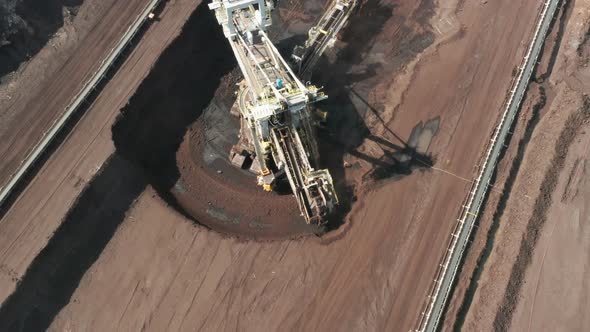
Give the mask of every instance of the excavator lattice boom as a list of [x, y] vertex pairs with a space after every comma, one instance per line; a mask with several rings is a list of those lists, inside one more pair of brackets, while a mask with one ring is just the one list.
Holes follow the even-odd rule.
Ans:
[[242, 134], [251, 148], [259, 183], [265, 190], [271, 190], [279, 177], [286, 176], [306, 223], [322, 225], [338, 201], [330, 171], [323, 169], [317, 169], [319, 157], [315, 133], [316, 118], [313, 111], [313, 104], [328, 98], [319, 88], [308, 82], [304, 84], [302, 80], [311, 70], [323, 52], [332, 45], [337, 33], [344, 25], [354, 5], [354, 0], [337, 0], [332, 3], [318, 25], [311, 30], [305, 46], [297, 47], [292, 55], [293, 63], [288, 63], [278, 51], [265, 31], [272, 23], [271, 13], [275, 3], [271, 0], [213, 0], [208, 6], [213, 10], [230, 44], [245, 81], [238, 95], [237, 102], [242, 125]]

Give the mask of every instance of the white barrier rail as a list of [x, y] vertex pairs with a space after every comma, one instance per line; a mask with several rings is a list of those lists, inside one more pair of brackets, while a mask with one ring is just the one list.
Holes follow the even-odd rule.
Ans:
[[54, 122], [48, 130], [43, 135], [40, 141], [27, 154], [15, 172], [10, 176], [9, 180], [0, 190], [0, 206], [4, 203], [18, 183], [49, 145], [58, 132], [59, 133], [67, 121], [71, 116], [88, 97], [97, 85], [98, 85], [114, 62], [120, 55], [142, 26], [150, 14], [162, 0], [151, 0], [145, 7], [117, 44], [102, 61], [98, 69], [93, 73], [91, 77], [83, 86], [80, 92], [76, 95], [65, 109], [65, 112], [58, 118]]
[[511, 89], [509, 98], [499, 123], [495, 130], [486, 153], [485, 158], [477, 178], [473, 183], [452, 234], [449, 245], [444, 255], [427, 302], [425, 311], [421, 314], [416, 331], [436, 331], [457, 272], [473, 227], [479, 213], [483, 199], [487, 192], [488, 187], [510, 128], [518, 111], [534, 69], [552, 20], [556, 12], [560, 0], [545, 0], [532, 41], [525, 56], [516, 80]]

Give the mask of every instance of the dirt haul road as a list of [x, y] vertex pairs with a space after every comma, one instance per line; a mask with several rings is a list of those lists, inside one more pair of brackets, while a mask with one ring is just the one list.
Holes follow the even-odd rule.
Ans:
[[[457, 287], [460, 291], [454, 297], [455, 306], [446, 322], [448, 328], [509, 330], [520, 331], [586, 331], [590, 325], [588, 317], [590, 291], [589, 287], [588, 250], [590, 244], [588, 206], [589, 197], [588, 168], [590, 101], [587, 95], [590, 90], [590, 41], [590, 3], [586, 1], [563, 1], [561, 11], [554, 24], [536, 74], [536, 82], [532, 83], [513, 139], [520, 148], [507, 152], [498, 176], [497, 186], [504, 186], [503, 195], [489, 201]], [[478, 269], [473, 273], [477, 258]]]
[[[176, 117], [184, 122], [199, 120], [170, 112], [133, 132], [114, 124], [116, 152], [80, 196], [62, 222], [61, 217], [100, 164], [113, 151], [108, 128], [114, 121], [111, 114], [98, 129], [87, 116], [37, 177], [2, 223], [14, 225], [0, 231], [10, 244], [0, 251], [7, 277], [2, 282], [14, 286], [8, 275], [21, 282], [0, 310], [0, 320], [19, 327], [36, 317], [52, 330], [112, 330], [116, 329], [181, 330], [262, 330], [408, 330], [416, 325], [438, 264], [477, 163], [499, 115], [516, 65], [521, 61], [532, 32], [539, 9], [538, 1], [502, 1], [492, 3], [440, 1], [437, 9], [428, 1], [365, 2], [348, 28], [335, 63], [335, 70], [319, 76], [335, 94], [328, 91], [335, 103], [347, 102], [337, 123], [350, 126], [358, 116], [363, 130], [354, 126], [349, 132], [332, 132], [333, 144], [347, 147], [333, 163], [349, 162], [354, 167], [335, 170], [342, 183], [357, 185], [347, 223], [325, 237], [266, 242], [244, 241], [226, 237], [197, 225], [171, 207], [152, 168], [159, 165], [161, 148], [180, 146], [183, 132], [175, 143], [165, 139], [172, 127], [168, 119]], [[200, 41], [216, 50], [226, 43], [220, 35], [211, 40], [210, 25], [217, 27], [201, 4], [180, 37], [162, 57], [131, 102], [123, 120], [150, 114], [153, 108], [162, 112], [202, 107], [193, 85], [205, 81], [221, 86], [204, 92], [217, 103], [231, 88], [232, 67], [224, 67], [229, 55], [208, 53], [211, 49], [194, 46]], [[277, 11], [293, 31], [311, 23], [321, 8], [317, 2], [292, 1]], [[74, 162], [68, 160], [79, 145], [74, 135], [87, 136], [88, 131], [100, 133]], [[34, 198], [48, 183], [53, 188], [42, 209]], [[128, 138], [150, 132], [164, 140], [132, 141]], [[408, 154], [413, 165], [401, 167], [394, 160]], [[63, 169], [73, 170], [63, 181], [52, 181], [52, 174], [64, 174]], [[61, 222], [49, 245], [32, 261], [46, 240]], [[27, 211], [36, 208], [35, 221], [15, 222], [29, 219]], [[134, 155], [128, 147], [142, 147], [146, 154]], [[120, 85], [115, 77], [111, 83], [115, 92]], [[430, 155], [437, 162], [428, 169]], [[124, 85], [125, 72], [117, 74]], [[16, 243], [33, 243], [29, 249]], [[131, 67], [144, 63], [127, 61]], [[175, 96], [162, 102], [162, 96]]]

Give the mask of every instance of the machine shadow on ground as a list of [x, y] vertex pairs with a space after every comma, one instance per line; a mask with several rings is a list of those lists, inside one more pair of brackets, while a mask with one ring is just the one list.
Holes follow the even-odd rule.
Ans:
[[220, 29], [215, 29], [217, 22], [204, 1], [196, 10], [185, 26], [182, 34], [164, 53], [151, 73], [144, 81], [126, 108], [122, 112], [122, 116], [113, 127], [113, 138], [118, 154], [135, 163], [146, 172], [150, 183], [169, 204], [180, 210], [170, 192], [180, 176], [176, 158], [176, 153], [190, 125], [200, 117], [211, 102], [223, 77], [234, 69], [235, 63], [231, 50]]
[[78, 8], [85, 0], [22, 0], [17, 2], [13, 7], [9, 2], [0, 3], [0, 46], [0, 81], [7, 74], [17, 69], [21, 63], [31, 58], [42, 49], [64, 23], [64, 8], [68, 10], [71, 15], [75, 15]]
[[[405, 141], [388, 129], [396, 141], [374, 135], [366, 125], [364, 120], [367, 112], [371, 112], [387, 126], [381, 118], [382, 110], [367, 102], [367, 96], [374, 85], [374, 78], [378, 77], [383, 69], [381, 64], [362, 64], [366, 54], [376, 42], [372, 36], [377, 36], [394, 14], [395, 6], [382, 4], [378, 1], [368, 1], [361, 6], [351, 18], [340, 39], [346, 45], [336, 53], [335, 61], [331, 62], [325, 58], [318, 64], [318, 68], [312, 81], [316, 84], [324, 86], [329, 98], [317, 106], [328, 113], [328, 119], [326, 127], [319, 131], [319, 144], [322, 167], [330, 169], [340, 200], [339, 211], [331, 217], [327, 230], [334, 230], [342, 225], [355, 200], [355, 189], [347, 180], [345, 174], [345, 156], [350, 155], [372, 163], [371, 181], [411, 174], [413, 169], [431, 167], [433, 163], [432, 158], [419, 153]], [[356, 151], [366, 139], [372, 140], [380, 145], [385, 152], [385, 156], [377, 158]], [[391, 59], [392, 62], [409, 61], [410, 54], [401, 54], [399, 59]], [[419, 53], [430, 44], [426, 43], [414, 52]], [[405, 38], [417, 38], [421, 37], [408, 34]], [[386, 69], [394, 74], [394, 69]]]
[[[83, 191], [47, 245], [33, 261], [22, 279], [17, 281], [16, 289], [0, 308], [0, 331], [46, 331], [62, 308], [67, 305], [87, 270], [94, 264], [124, 219], [127, 212], [147, 186], [151, 185], [159, 191], [165, 199], [170, 198], [169, 191], [179, 177], [175, 162], [175, 153], [188, 127], [201, 113], [211, 100], [222, 77], [234, 67], [233, 58], [222, 34], [209, 28], [217, 25], [204, 2], [192, 15], [181, 34], [163, 54], [130, 103], [112, 129], [116, 151]], [[209, 40], [207, 49], [196, 41]]]
[[385, 128], [386, 134], [394, 138], [394, 142], [383, 137], [374, 135], [370, 133], [365, 138], [374, 142], [382, 149], [383, 153], [381, 157], [377, 158], [355, 150], [349, 151], [351, 155], [369, 162], [373, 165], [373, 170], [366, 175], [364, 180], [382, 180], [403, 175], [410, 175], [414, 169], [419, 169], [423, 170], [431, 168], [434, 164], [435, 160], [431, 155], [419, 152], [418, 147], [420, 138], [425, 130], [429, 130], [430, 134], [426, 141], [430, 142], [433, 136], [437, 134], [440, 118], [431, 119], [424, 124], [420, 122], [414, 126], [408, 140], [404, 139], [390, 129], [380, 115], [381, 112], [371, 105], [359, 94], [354, 89], [349, 91], [363, 104], [367, 107]]
[[83, 192], [47, 245], [33, 261], [23, 278], [18, 281], [16, 290], [7, 299], [0, 308], [0, 331], [45, 331], [63, 307], [69, 303], [73, 293], [86, 272], [98, 258], [124, 218], [126, 212], [145, 187], [145, 179], [141, 171], [119, 156], [113, 155], [100, 172]]

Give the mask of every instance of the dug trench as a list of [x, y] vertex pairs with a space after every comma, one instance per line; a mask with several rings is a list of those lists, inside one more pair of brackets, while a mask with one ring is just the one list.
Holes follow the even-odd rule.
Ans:
[[523, 284], [526, 282], [524, 277], [526, 270], [531, 263], [533, 253], [547, 219], [547, 211], [553, 203], [552, 195], [557, 186], [559, 172], [562, 171], [570, 147], [583, 127], [590, 119], [590, 97], [584, 95], [582, 108], [569, 116], [564, 127], [561, 132], [556, 143], [551, 161], [551, 165], [545, 173], [540, 189], [540, 193], [535, 201], [532, 214], [527, 223], [526, 232], [522, 239], [516, 259], [511, 270], [509, 282], [494, 320], [494, 330], [507, 330], [510, 326]]
[[[302, 226], [292, 196], [265, 193], [255, 186], [253, 176], [229, 166], [226, 155], [207, 160], [207, 153], [215, 152], [216, 146], [227, 147], [227, 143], [237, 138], [236, 120], [228, 113], [234, 99], [235, 83], [240, 79], [232, 52], [207, 5], [203, 3], [191, 16], [182, 33], [163, 54], [129, 103], [112, 129], [116, 151], [85, 189], [47, 245], [35, 259], [13, 293], [0, 307], [0, 330], [20, 331], [46, 330], [60, 310], [69, 302], [81, 279], [103, 251], [130, 208], [147, 186], [153, 186], [170, 207], [198, 225], [236, 236], [261, 239], [295, 237], [316, 231]], [[337, 60], [323, 63], [331, 70], [349, 70], [347, 75], [331, 77], [332, 82], [344, 83], [369, 77], [369, 81], [357, 86], [358, 95], [366, 100], [366, 91], [380, 80], [376, 75], [389, 79], [400, 67], [428, 45], [421, 40], [430, 40], [406, 27], [392, 37], [401, 44], [419, 40], [414, 54], [393, 54], [386, 65], [366, 63], [362, 55], [372, 46], [370, 38], [359, 38], [367, 33], [379, 34], [386, 21], [393, 19], [402, 27], [410, 18], [394, 14], [395, 7], [372, 1], [361, 7], [343, 37], [345, 57], [340, 57], [342, 50], [336, 52]], [[331, 137], [326, 145], [320, 145], [324, 166], [330, 169], [339, 188], [346, 188], [349, 184], [342, 165], [346, 154], [351, 153], [367, 137], [395, 147], [400, 147], [366, 129], [362, 112], [379, 112], [378, 108], [358, 110], [355, 106], [344, 107], [354, 96], [337, 92], [334, 86], [329, 92], [335, 112], [340, 112], [333, 123], [319, 137]], [[380, 166], [404, 165], [404, 172], [396, 173], [397, 168], [388, 172], [385, 177], [390, 178], [411, 173], [414, 150], [409, 143], [398, 150], [408, 156], [403, 162], [382, 160], [379, 156], [373, 160]], [[354, 189], [339, 192], [343, 207], [338, 217], [342, 221], [354, 199]], [[285, 43], [280, 43], [281, 49], [288, 49], [295, 38], [287, 38]], [[328, 84], [330, 80], [319, 76], [319, 84]], [[421, 130], [435, 122], [426, 126], [416, 125]], [[345, 148], [331, 149], [340, 144]], [[280, 30], [280, 16], [276, 21]], [[223, 127], [228, 132], [218, 132]]]

